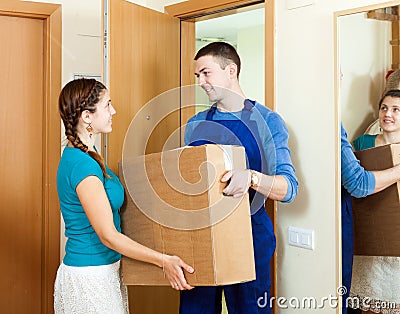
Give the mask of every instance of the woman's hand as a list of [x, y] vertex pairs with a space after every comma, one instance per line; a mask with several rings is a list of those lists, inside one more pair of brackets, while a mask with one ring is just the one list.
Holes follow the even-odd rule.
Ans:
[[195, 288], [188, 284], [185, 278], [184, 274], [183, 269], [190, 273], [194, 273], [194, 269], [179, 258], [180, 257], [163, 254], [163, 270], [166, 277], [169, 281], [171, 285], [171, 287], [177, 290], [189, 290]]
[[223, 191], [224, 194], [229, 195], [235, 197], [240, 197], [244, 196], [247, 192], [250, 186], [251, 174], [249, 170], [231, 170], [224, 174], [222, 178], [221, 177], [221, 182], [226, 182], [230, 181], [227, 187]]

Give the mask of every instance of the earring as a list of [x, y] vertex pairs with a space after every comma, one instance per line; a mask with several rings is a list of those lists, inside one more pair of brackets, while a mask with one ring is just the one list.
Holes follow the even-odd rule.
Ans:
[[91, 138], [93, 134], [92, 133], [93, 130], [90, 123], [89, 124], [86, 128], [87, 132], [88, 130], [89, 136]]

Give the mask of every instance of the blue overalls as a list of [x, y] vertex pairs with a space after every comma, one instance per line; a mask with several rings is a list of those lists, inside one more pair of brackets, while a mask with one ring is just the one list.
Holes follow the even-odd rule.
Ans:
[[[272, 223], [265, 210], [264, 197], [262, 202], [252, 202], [257, 193], [251, 188], [249, 194], [252, 216], [251, 216], [254, 252], [255, 256], [256, 280], [243, 283], [221, 286], [198, 286], [191, 290], [182, 291], [180, 299], [180, 314], [213, 314], [221, 313], [222, 307], [222, 292], [223, 290], [229, 314], [244, 314], [271, 313], [269, 301], [271, 283], [270, 274], [270, 263], [276, 244]], [[249, 120], [255, 103], [245, 99], [245, 106], [241, 113], [241, 120], [212, 120], [216, 109], [215, 105], [210, 108], [207, 114], [206, 121], [202, 122], [195, 128], [190, 139], [189, 145], [196, 146], [211, 143], [215, 144], [240, 145], [245, 147], [249, 168], [261, 172], [264, 167], [265, 159], [263, 160], [264, 155], [256, 122]], [[207, 121], [213, 121], [212, 126]]]
[[353, 230], [352, 207], [351, 196], [347, 191], [342, 185], [341, 192], [341, 207], [342, 229], [342, 286], [346, 287], [346, 293], [342, 297], [342, 314], [347, 314], [346, 304], [346, 300], [349, 295], [351, 286], [352, 272], [353, 257], [354, 249]]

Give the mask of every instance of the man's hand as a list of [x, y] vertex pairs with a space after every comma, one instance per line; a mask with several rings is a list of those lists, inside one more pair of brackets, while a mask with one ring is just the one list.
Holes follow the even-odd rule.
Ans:
[[230, 181], [227, 187], [223, 191], [224, 194], [229, 195], [235, 197], [240, 197], [244, 196], [247, 192], [250, 186], [251, 176], [250, 170], [232, 170], [225, 173], [221, 178], [221, 182], [226, 182]]

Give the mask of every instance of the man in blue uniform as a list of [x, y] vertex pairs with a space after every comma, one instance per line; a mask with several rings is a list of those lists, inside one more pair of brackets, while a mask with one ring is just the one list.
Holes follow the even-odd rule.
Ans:
[[186, 127], [185, 140], [186, 145], [200, 145], [209, 143], [245, 146], [248, 170], [235, 170], [227, 172], [221, 180], [229, 183], [223, 192], [234, 197], [242, 197], [248, 190], [249, 192], [256, 271], [256, 280], [250, 282], [214, 287], [197, 287], [190, 291], [181, 291], [180, 314], [221, 313], [221, 299], [223, 290], [229, 313], [270, 313], [269, 302], [265, 302], [265, 296], [270, 296], [270, 262], [275, 249], [275, 238], [272, 223], [265, 210], [264, 204], [266, 198], [286, 202], [292, 201], [297, 194], [298, 185], [288, 146], [288, 131], [284, 122], [277, 113], [254, 101], [246, 98], [239, 85], [240, 59], [235, 49], [229, 44], [222, 42], [216, 42], [203, 47], [195, 56], [195, 72], [199, 84], [207, 94], [213, 104], [210, 109], [199, 113], [190, 119]]

